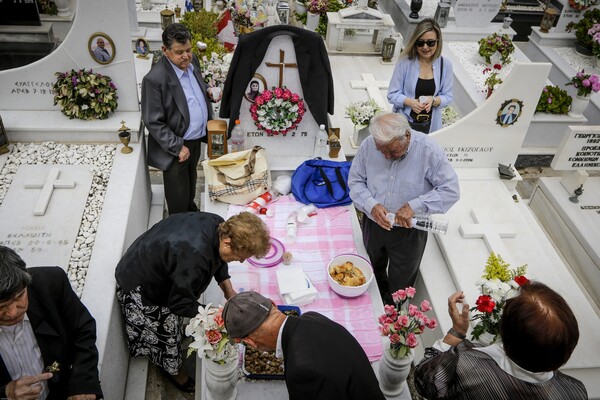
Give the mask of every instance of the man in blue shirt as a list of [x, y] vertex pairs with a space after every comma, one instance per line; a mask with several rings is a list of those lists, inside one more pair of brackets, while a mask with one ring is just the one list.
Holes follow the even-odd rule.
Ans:
[[[427, 232], [411, 228], [412, 218], [416, 215], [445, 213], [459, 198], [459, 186], [457, 177], [443, 150], [430, 136], [411, 130], [404, 114], [382, 113], [372, 119], [369, 128], [371, 136], [363, 141], [353, 161], [349, 176], [350, 195], [357, 209], [365, 213], [362, 223], [363, 240], [372, 264], [382, 298], [387, 304], [393, 304], [390, 293], [414, 285], [427, 239]], [[386, 217], [389, 212], [394, 214], [394, 224]]]
[[200, 67], [197, 59], [192, 53], [191, 36], [188, 30], [181, 24], [176, 23], [168, 26], [162, 34], [162, 50], [164, 56], [142, 80], [142, 115], [144, 123], [149, 132], [147, 164], [162, 170], [167, 204], [170, 214], [199, 210], [194, 200], [196, 190], [197, 166], [201, 152], [201, 141], [206, 142], [206, 133], [207, 120], [212, 119], [212, 110], [207, 93], [207, 86], [200, 73]]

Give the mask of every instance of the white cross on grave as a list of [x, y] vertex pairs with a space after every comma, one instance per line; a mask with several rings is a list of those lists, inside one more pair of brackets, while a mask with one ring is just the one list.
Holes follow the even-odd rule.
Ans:
[[71, 189], [75, 188], [75, 181], [71, 180], [58, 179], [60, 172], [58, 168], [52, 168], [49, 173], [44, 183], [34, 182], [26, 182], [24, 186], [27, 189], [42, 189], [39, 197], [34, 209], [33, 214], [36, 216], [43, 216], [45, 213], [54, 189]]
[[512, 261], [508, 250], [502, 238], [514, 238], [517, 234], [514, 224], [510, 223], [488, 223], [482, 222], [482, 217], [486, 212], [479, 208], [473, 208], [470, 213], [475, 223], [471, 224], [461, 224], [459, 230], [463, 239], [483, 239], [489, 251], [501, 256], [506, 262], [512, 265]]
[[386, 98], [382, 94], [380, 89], [384, 89], [387, 90], [389, 82], [387, 81], [377, 81], [372, 73], [361, 73], [362, 81], [355, 80], [350, 81], [351, 88], [356, 89], [366, 89], [370, 99], [372, 99], [384, 110], [391, 111], [390, 106]]

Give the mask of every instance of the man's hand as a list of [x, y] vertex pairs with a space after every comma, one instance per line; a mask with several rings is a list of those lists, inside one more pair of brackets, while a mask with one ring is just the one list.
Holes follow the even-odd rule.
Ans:
[[[464, 302], [465, 297], [463, 291], [453, 293], [448, 299], [448, 312], [451, 319], [453, 323], [453, 328], [457, 331], [462, 334], [466, 334], [468, 330], [469, 326], [469, 305]], [[462, 304], [462, 310], [459, 311], [458, 304]]]
[[391, 231], [392, 225], [386, 216], [388, 212], [386, 208], [380, 203], [378, 203], [373, 207], [371, 211], [371, 215], [376, 223], [381, 227], [386, 230]]
[[67, 400], [96, 400], [96, 395], [94, 394], [80, 394], [78, 395], [74, 395], [67, 398]]
[[408, 203], [406, 203], [395, 213], [395, 220], [396, 224], [402, 227], [407, 228], [411, 228], [412, 224], [412, 218], [416, 215]]
[[43, 388], [40, 382], [50, 379], [53, 375], [52, 373], [43, 373], [43, 374], [32, 376], [25, 376], [8, 383], [5, 390], [8, 398], [12, 400], [37, 400]]
[[190, 152], [188, 148], [184, 145], [183, 145], [179, 154], [179, 162], [183, 162], [187, 160], [190, 156]]

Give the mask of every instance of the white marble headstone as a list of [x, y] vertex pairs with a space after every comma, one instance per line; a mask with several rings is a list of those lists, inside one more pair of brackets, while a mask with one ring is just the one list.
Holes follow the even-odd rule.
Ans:
[[[305, 158], [311, 158], [313, 153], [315, 137], [319, 128], [311, 113], [306, 102], [304, 102], [306, 111], [297, 129], [288, 132], [285, 136], [280, 134], [271, 136], [256, 127], [252, 119], [250, 111], [251, 102], [243, 97], [240, 109], [240, 119], [242, 128], [246, 133], [246, 140], [245, 147], [250, 148], [255, 145], [259, 145], [265, 148], [269, 157], [274, 156], [296, 156]], [[260, 90], [264, 90], [263, 83], [266, 83], [266, 88], [271, 89], [279, 86], [280, 69], [276, 67], [268, 67], [266, 63], [277, 64], [281, 62], [281, 51], [283, 51], [283, 64], [298, 64], [293, 43], [291, 37], [287, 35], [279, 35], [272, 39], [262, 62], [256, 71], [255, 76], [251, 81], [259, 79], [260, 83]], [[284, 66], [282, 84], [293, 92], [304, 98], [297, 67]], [[326, 95], [327, 88], [323, 88], [323, 95]], [[250, 90], [250, 83], [246, 91]]]
[[457, 0], [454, 9], [454, 14], [456, 21], [456, 25], [460, 27], [487, 27], [493, 19], [499, 12], [502, 0]]
[[550, 166], [556, 170], [600, 170], [600, 126], [569, 126], [561, 144]]
[[[81, 223], [84, 210], [92, 182], [92, 174], [89, 166], [79, 165], [22, 165], [18, 169], [0, 208], [0, 243], [15, 250], [25, 261], [28, 266], [61, 266], [66, 272]], [[43, 191], [42, 187], [26, 189], [26, 185], [36, 181], [44, 183], [51, 170], [57, 168], [60, 172], [60, 179], [75, 182], [74, 188], [53, 189], [44, 215], [38, 216], [34, 215], [34, 210]]]
[[583, 11], [577, 10], [571, 7], [568, 0], [563, 0], [563, 7], [561, 12], [557, 23], [555, 28], [555, 32], [560, 33], [564, 33], [567, 24], [571, 22], [576, 22], [580, 20], [583, 16], [584, 12], [590, 9], [598, 8], [600, 6], [594, 6], [587, 9]]

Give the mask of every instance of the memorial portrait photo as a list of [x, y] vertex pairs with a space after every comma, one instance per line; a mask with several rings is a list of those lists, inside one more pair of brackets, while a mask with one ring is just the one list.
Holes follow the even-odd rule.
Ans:
[[149, 46], [147, 42], [144, 38], [138, 38], [136, 41], [136, 45], [135, 49], [138, 56], [138, 57], [142, 58], [146, 58], [146, 57], [149, 52]]
[[100, 32], [96, 32], [90, 36], [88, 43], [88, 49], [91, 56], [95, 61], [101, 64], [108, 64], [114, 60], [115, 54], [115, 49], [114, 44], [112, 40], [109, 36], [105, 34]]
[[244, 97], [250, 102], [254, 102], [256, 97], [263, 91], [265, 90], [267, 86], [265, 78], [260, 74], [256, 73], [251, 80], [245, 93]]
[[503, 103], [498, 113], [497, 122], [499, 124], [502, 126], [508, 126], [514, 124], [517, 120], [521, 114], [522, 108], [522, 102], [516, 99], [512, 99]]

